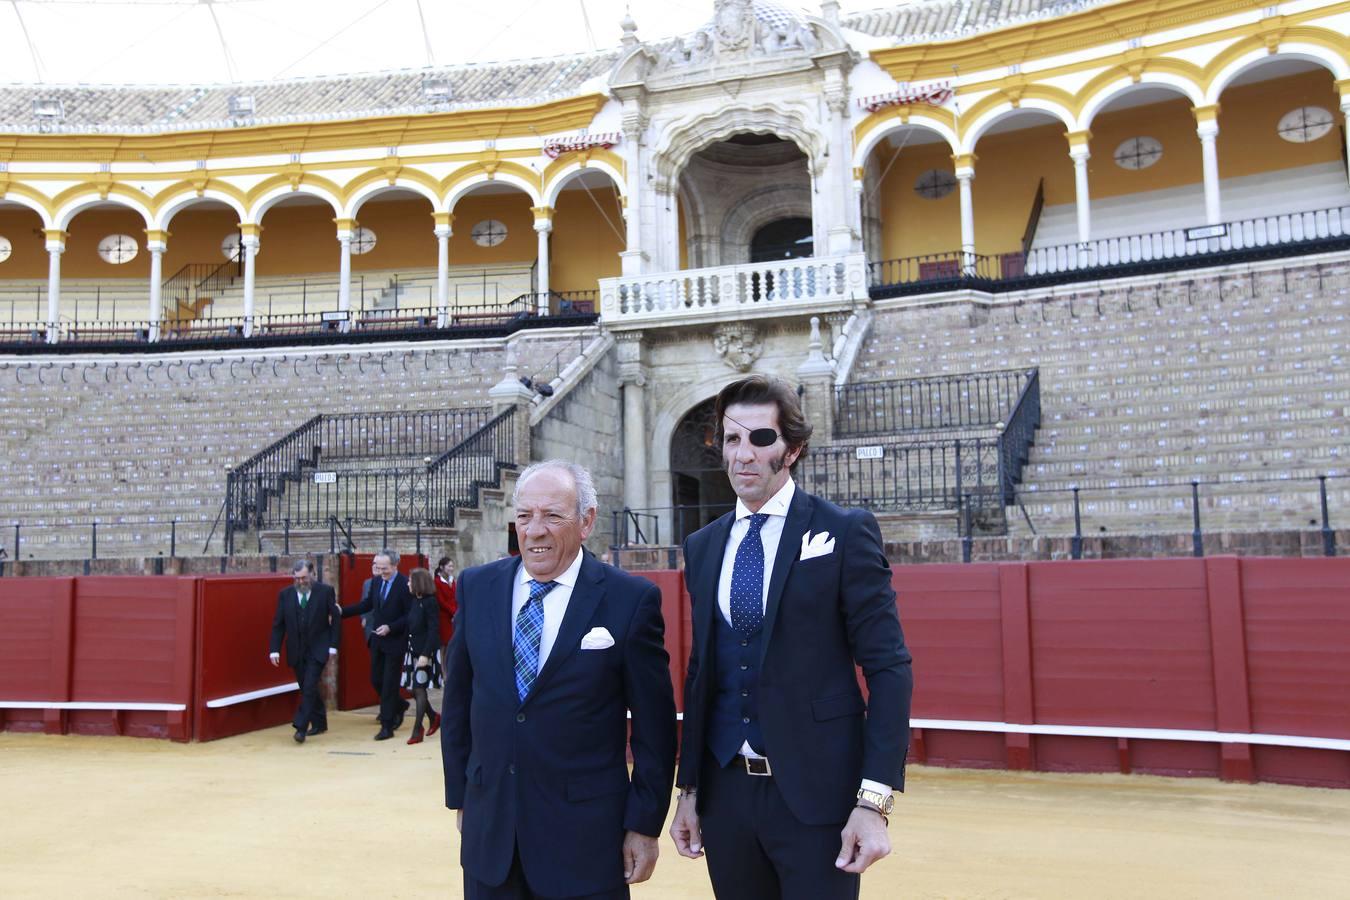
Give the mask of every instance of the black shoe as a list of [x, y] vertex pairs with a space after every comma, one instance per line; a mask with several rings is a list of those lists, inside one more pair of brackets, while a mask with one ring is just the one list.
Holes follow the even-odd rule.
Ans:
[[327, 727], [320, 727], [315, 725], [311, 725], [307, 732], [307, 736], [314, 736], [323, 734], [328, 730]]
[[406, 708], [399, 712], [392, 729], [397, 730], [403, 724], [406, 712]]
[[390, 739], [394, 737], [394, 731], [388, 728], [381, 728], [381, 729], [374, 738], [374, 740], [381, 741]]
[[298, 743], [304, 743], [306, 739], [306, 734], [304, 730], [300, 729], [296, 729], [294, 733], [294, 740]]

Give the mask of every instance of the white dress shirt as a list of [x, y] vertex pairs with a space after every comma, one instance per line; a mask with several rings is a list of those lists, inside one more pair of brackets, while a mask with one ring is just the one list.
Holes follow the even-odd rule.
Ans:
[[[557, 584], [543, 597], [544, 621], [540, 645], [539, 666], [542, 670], [555, 641], [581, 567], [584, 551], [580, 550], [572, 564], [554, 580]], [[512, 634], [514, 639], [517, 617], [530, 597], [529, 584], [533, 579], [526, 569], [522, 560], [514, 588], [512, 602]]]
[[[764, 552], [765, 566], [762, 585], [762, 601], [767, 608], [769, 585], [788, 511], [795, 492], [795, 482], [790, 478], [757, 512], [769, 516], [760, 529]], [[732, 574], [737, 550], [749, 529], [749, 517], [753, 513], [739, 498], [736, 503], [735, 520], [726, 543], [718, 587], [718, 604], [721, 614], [727, 623], [731, 624], [730, 601]], [[861, 788], [887, 794], [891, 793], [890, 785], [862, 779]], [[746, 740], [742, 745], [741, 754], [750, 757], [759, 757]], [[787, 552], [794, 552], [792, 547]]]

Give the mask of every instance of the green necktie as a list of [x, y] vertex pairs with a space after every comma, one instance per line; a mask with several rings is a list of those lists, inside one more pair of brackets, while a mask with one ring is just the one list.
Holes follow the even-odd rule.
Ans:
[[308, 598], [308, 593], [304, 593], [299, 596], [299, 602], [302, 609], [306, 606]]

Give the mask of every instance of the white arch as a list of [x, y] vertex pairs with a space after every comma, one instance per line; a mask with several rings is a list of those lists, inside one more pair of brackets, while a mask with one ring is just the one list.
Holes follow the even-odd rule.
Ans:
[[452, 212], [460, 199], [482, 185], [494, 183], [505, 183], [518, 188], [530, 198], [532, 206], [541, 206], [540, 196], [535, 186], [528, 181], [512, 173], [504, 172], [497, 172], [494, 179], [485, 172], [475, 175], [456, 186], [447, 198], [445, 209]]
[[1329, 49], [1313, 44], [1289, 43], [1280, 45], [1277, 53], [1271, 55], [1265, 48], [1256, 48], [1231, 62], [1217, 73], [1206, 92], [1206, 104], [1218, 103], [1222, 93], [1238, 75], [1267, 61], [1279, 59], [1297, 59], [1313, 63], [1327, 70], [1339, 81], [1350, 77], [1350, 65], [1338, 55]]
[[1109, 102], [1126, 93], [1146, 87], [1160, 87], [1169, 89], [1184, 96], [1191, 101], [1193, 106], [1205, 106], [1206, 102], [1203, 90], [1191, 80], [1167, 72], [1146, 72], [1141, 75], [1139, 82], [1134, 82], [1129, 76], [1124, 76], [1102, 88], [1086, 103], [1077, 123], [1073, 130], [1079, 131], [1088, 129], [1096, 114]]
[[1005, 102], [985, 112], [972, 125], [965, 135], [962, 153], [973, 153], [979, 141], [989, 129], [1002, 120], [1026, 112], [1042, 113], [1056, 119], [1070, 131], [1074, 130], [1074, 117], [1071, 111], [1059, 104], [1038, 98], [1027, 98], [1022, 100], [1019, 107], [1012, 106], [1011, 102]]
[[387, 179], [372, 181], [364, 185], [351, 196], [339, 217], [355, 219], [360, 208], [368, 200], [382, 193], [401, 189], [419, 194], [432, 204], [433, 212], [442, 212], [441, 198], [431, 189], [419, 182], [403, 178], [396, 178], [393, 184], [388, 183]]
[[0, 203], [8, 202], [28, 209], [38, 214], [42, 221], [44, 229], [54, 228], [53, 219], [46, 209], [36, 201], [22, 194], [11, 191], [0, 197]]
[[908, 122], [902, 122], [899, 118], [889, 120], [877, 126], [867, 133], [854, 152], [853, 167], [859, 168], [864, 166], [869, 155], [882, 140], [898, 130], [909, 127], [922, 128], [937, 133], [947, 143], [953, 154], [958, 154], [960, 142], [956, 135], [949, 126], [939, 120], [918, 114], [910, 115]]
[[141, 215], [147, 229], [152, 228], [154, 217], [147, 207], [137, 200], [110, 192], [105, 198], [96, 193], [82, 195], [67, 202], [55, 215], [55, 227], [64, 231], [77, 214], [96, 205], [113, 204], [129, 208]]
[[156, 216], [153, 228], [167, 230], [171, 221], [177, 213], [195, 204], [210, 200], [226, 204], [236, 212], [241, 222], [246, 221], [246, 208], [238, 199], [226, 193], [209, 188], [200, 195], [194, 190], [190, 189], [166, 200]]
[[299, 194], [316, 197], [327, 202], [333, 211], [334, 217], [338, 217], [342, 207], [341, 200], [324, 188], [301, 183], [293, 189], [288, 185], [279, 185], [257, 199], [249, 211], [246, 222], [260, 224], [263, 217], [270, 208], [285, 198]]
[[594, 160], [583, 166], [579, 160], [574, 161], [557, 172], [545, 188], [542, 206], [556, 207], [557, 198], [568, 181], [579, 174], [591, 170], [598, 170], [606, 174], [614, 184], [620, 196], [626, 196], [626, 183], [620, 172], [606, 161]]

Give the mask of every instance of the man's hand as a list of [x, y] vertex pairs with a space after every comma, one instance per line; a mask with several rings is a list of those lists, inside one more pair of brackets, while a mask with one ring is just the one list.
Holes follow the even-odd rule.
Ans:
[[276, 667], [279, 666], [279, 653], [269, 653], [269, 660], [272, 666]]
[[647, 880], [652, 876], [659, 854], [658, 839], [632, 831], [626, 831], [623, 845], [624, 875], [626, 884], [636, 884]]
[[388, 625], [382, 625], [374, 629], [374, 634], [382, 637], [386, 636], [390, 633], [390, 629]]
[[415, 665], [416, 668], [422, 668], [430, 665], [430, 657], [422, 655], [417, 658]]
[[456, 823], [457, 831], [462, 834], [464, 810], [461, 808], [456, 811]]
[[680, 855], [694, 860], [703, 856], [700, 821], [696, 809], [696, 798], [694, 794], [688, 794], [679, 798], [670, 830], [670, 834]]
[[855, 808], [841, 833], [842, 841], [841, 851], [836, 861], [836, 867], [851, 873], [861, 874], [873, 863], [890, 854], [891, 848], [885, 819], [879, 810]]

